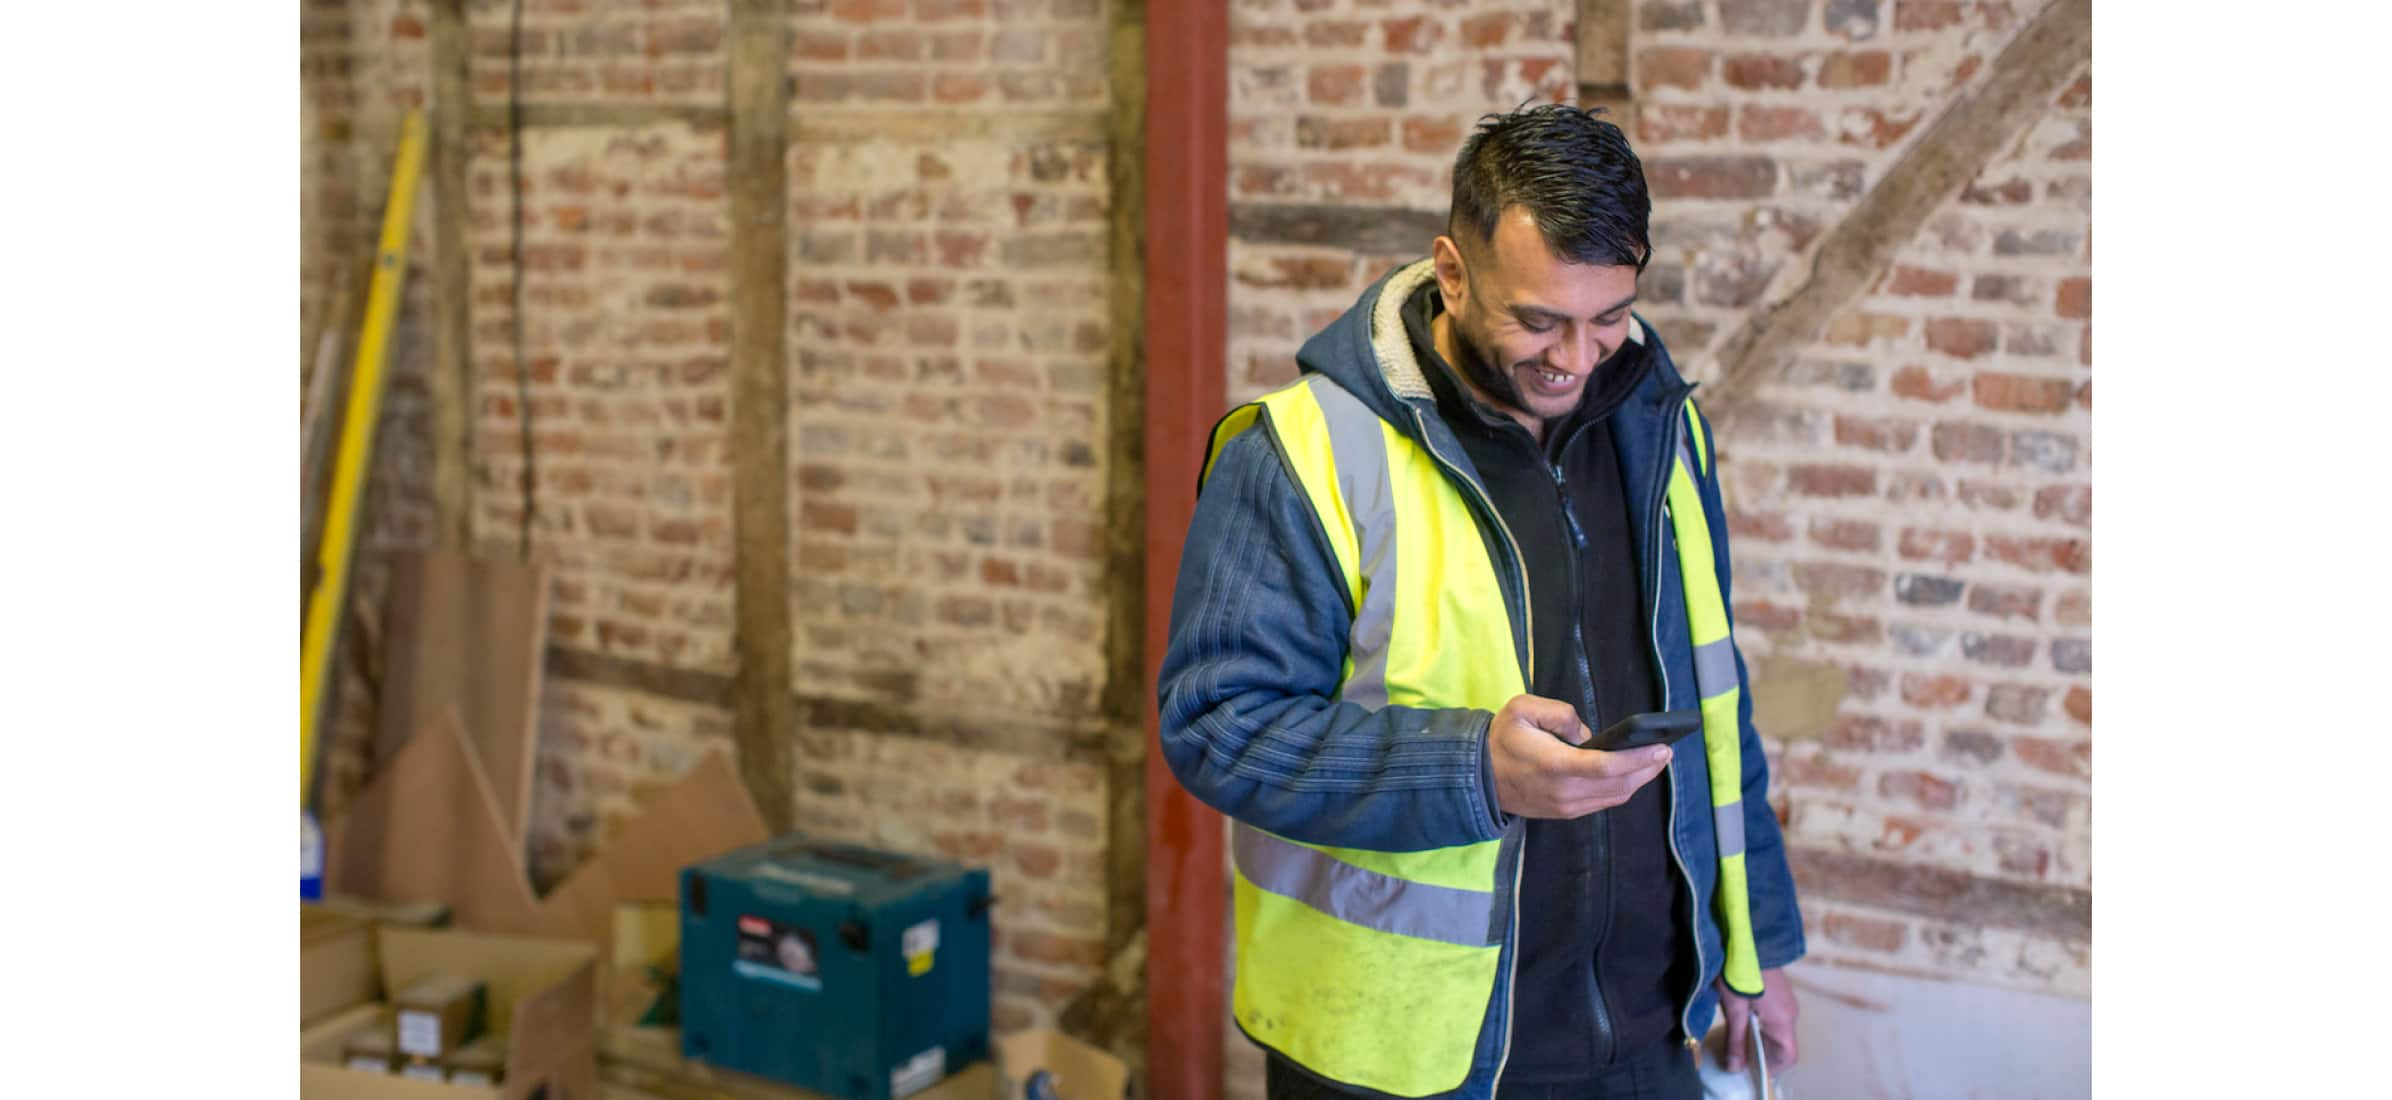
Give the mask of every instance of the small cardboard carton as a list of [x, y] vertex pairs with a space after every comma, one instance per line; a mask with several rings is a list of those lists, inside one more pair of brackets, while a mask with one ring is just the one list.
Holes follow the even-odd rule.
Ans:
[[484, 933], [379, 928], [364, 937], [341, 938], [345, 953], [319, 942], [302, 956], [302, 990], [310, 989], [316, 969], [329, 966], [346, 973], [363, 964], [375, 978], [375, 989], [402, 990], [429, 976], [445, 973], [484, 984], [489, 1032], [507, 1044], [499, 1083], [485, 1086], [347, 1069], [343, 1055], [362, 1033], [391, 1027], [390, 1007], [366, 995], [301, 1031], [301, 1097], [309, 1100], [520, 1100], [546, 1089], [549, 1096], [598, 1096], [594, 1036], [596, 950], [588, 944]]
[[1037, 1028], [996, 1037], [992, 1044], [999, 1064], [1001, 1100], [1123, 1100], [1130, 1075], [1125, 1063], [1111, 1054], [1051, 1029]]

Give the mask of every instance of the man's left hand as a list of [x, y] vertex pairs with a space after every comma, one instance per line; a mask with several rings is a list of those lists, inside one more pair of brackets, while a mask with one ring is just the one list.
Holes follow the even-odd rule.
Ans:
[[1762, 970], [1764, 992], [1758, 999], [1749, 999], [1735, 993], [1722, 982], [1714, 983], [1720, 995], [1726, 1035], [1724, 1058], [1725, 1068], [1732, 1072], [1741, 1072], [1745, 1067], [1749, 1016], [1756, 1011], [1760, 1016], [1769, 1065], [1773, 1075], [1784, 1067], [1795, 1064], [1798, 1054], [1796, 1026], [1798, 1007], [1793, 987], [1782, 969]]

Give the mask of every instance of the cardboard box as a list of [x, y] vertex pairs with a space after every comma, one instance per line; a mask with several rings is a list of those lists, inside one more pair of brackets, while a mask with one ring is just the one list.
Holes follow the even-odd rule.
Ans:
[[380, 999], [371, 923], [363, 919], [310, 904], [301, 904], [301, 1024], [303, 1028], [357, 1004]]
[[[999, 1064], [1002, 1100], [1124, 1100], [1129, 1074], [1125, 1063], [1109, 1053], [1051, 1029], [1030, 1029], [995, 1038], [992, 1044]], [[1034, 1074], [1046, 1073], [1044, 1085], [1053, 1091], [1032, 1098], [1028, 1085]]]
[[387, 1006], [373, 1000], [356, 1001], [301, 1032], [301, 1097], [309, 1100], [522, 1100], [546, 1088], [548, 1096], [598, 1096], [594, 1033], [596, 950], [587, 944], [458, 931], [427, 931], [381, 928], [364, 937], [340, 938], [347, 950], [336, 951], [325, 941], [303, 956], [302, 989], [309, 987], [314, 968], [329, 966], [345, 974], [365, 965], [381, 989], [402, 989], [427, 976], [442, 972], [485, 982], [489, 1030], [508, 1043], [502, 1083], [479, 1087], [345, 1069], [341, 1059], [350, 1039], [367, 1030], [389, 1027]]
[[486, 1024], [486, 984], [467, 975], [434, 973], [416, 979], [393, 996], [395, 1033], [399, 1051], [411, 1058], [437, 1061], [451, 1055], [467, 1041], [479, 1035]]

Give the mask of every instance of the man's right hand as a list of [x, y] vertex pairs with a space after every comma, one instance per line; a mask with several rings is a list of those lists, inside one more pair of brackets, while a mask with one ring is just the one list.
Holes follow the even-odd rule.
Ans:
[[1513, 698], [1495, 715], [1489, 730], [1489, 752], [1500, 808], [1513, 815], [1549, 819], [1571, 819], [1622, 804], [1670, 763], [1671, 747], [1653, 746], [1615, 753], [1578, 747], [1594, 736], [1573, 707], [1561, 701], [1524, 694]]

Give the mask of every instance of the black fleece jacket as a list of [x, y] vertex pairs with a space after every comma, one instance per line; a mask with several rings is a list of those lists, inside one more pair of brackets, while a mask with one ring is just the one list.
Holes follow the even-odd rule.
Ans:
[[[1407, 301], [1402, 315], [1440, 406], [1525, 558], [1536, 637], [1531, 693], [1572, 703], [1595, 732], [1631, 714], [1654, 710], [1660, 697], [1621, 476], [1608, 419], [1639, 382], [1649, 360], [1629, 349], [1597, 368], [1577, 411], [1550, 426], [1542, 446], [1522, 425], [1476, 401], [1435, 349], [1429, 325], [1443, 303], [1433, 283]], [[1667, 778], [1655, 777], [1625, 804], [1572, 821], [1529, 820], [1520, 911], [1513, 1045], [1503, 1084], [1566, 1083], [1679, 1038], [1677, 1014], [1694, 976], [1687, 893], [1667, 849]]]

